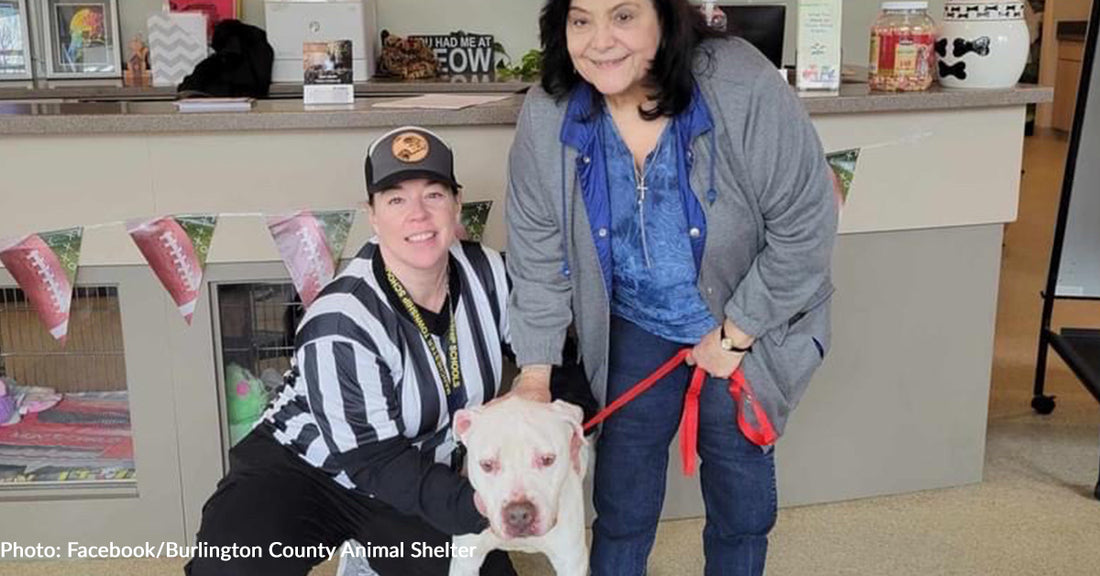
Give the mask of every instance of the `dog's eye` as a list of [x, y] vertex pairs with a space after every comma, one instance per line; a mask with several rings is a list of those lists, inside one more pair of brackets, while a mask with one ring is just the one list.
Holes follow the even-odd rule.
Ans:
[[556, 456], [553, 454], [544, 454], [539, 459], [539, 463], [541, 467], [548, 467], [553, 465], [556, 460]]
[[491, 460], [480, 460], [479, 464], [483, 472], [488, 473], [492, 473], [496, 469], [496, 465], [495, 461]]

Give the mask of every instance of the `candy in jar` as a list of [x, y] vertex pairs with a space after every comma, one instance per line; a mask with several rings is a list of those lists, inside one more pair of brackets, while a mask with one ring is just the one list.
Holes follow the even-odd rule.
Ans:
[[927, 15], [927, 1], [890, 1], [882, 3], [882, 12], [872, 27], [869, 83], [872, 90], [891, 91], [916, 91], [928, 89], [933, 84], [935, 59], [934, 46], [936, 36], [935, 22]]

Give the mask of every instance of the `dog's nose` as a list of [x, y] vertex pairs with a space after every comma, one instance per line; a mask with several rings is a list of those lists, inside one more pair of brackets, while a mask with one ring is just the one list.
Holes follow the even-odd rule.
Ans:
[[536, 508], [530, 501], [518, 501], [506, 505], [503, 511], [504, 520], [509, 532], [516, 536], [520, 536], [527, 535], [533, 526], [536, 515]]

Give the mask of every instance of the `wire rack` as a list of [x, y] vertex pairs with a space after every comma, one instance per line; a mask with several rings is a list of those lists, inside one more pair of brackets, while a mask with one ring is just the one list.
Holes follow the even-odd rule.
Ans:
[[117, 391], [127, 389], [121, 319], [117, 286], [79, 286], [74, 289], [71, 307], [67, 342], [63, 345], [55, 340], [40, 321], [34, 308], [20, 288], [0, 287], [0, 376], [15, 379], [19, 384], [51, 387], [60, 392]]
[[290, 368], [290, 359], [294, 352], [294, 336], [297, 325], [304, 312], [293, 285], [285, 283], [218, 284], [218, 301], [223, 367], [235, 363], [258, 375], [269, 369], [282, 373]]

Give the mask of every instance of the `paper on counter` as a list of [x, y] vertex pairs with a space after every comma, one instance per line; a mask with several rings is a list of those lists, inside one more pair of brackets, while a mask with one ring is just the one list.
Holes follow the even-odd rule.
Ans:
[[477, 105], [501, 101], [509, 98], [512, 94], [494, 94], [490, 95], [480, 94], [424, 94], [424, 95], [396, 100], [376, 103], [372, 106], [376, 108], [417, 109], [430, 109], [457, 110]]

